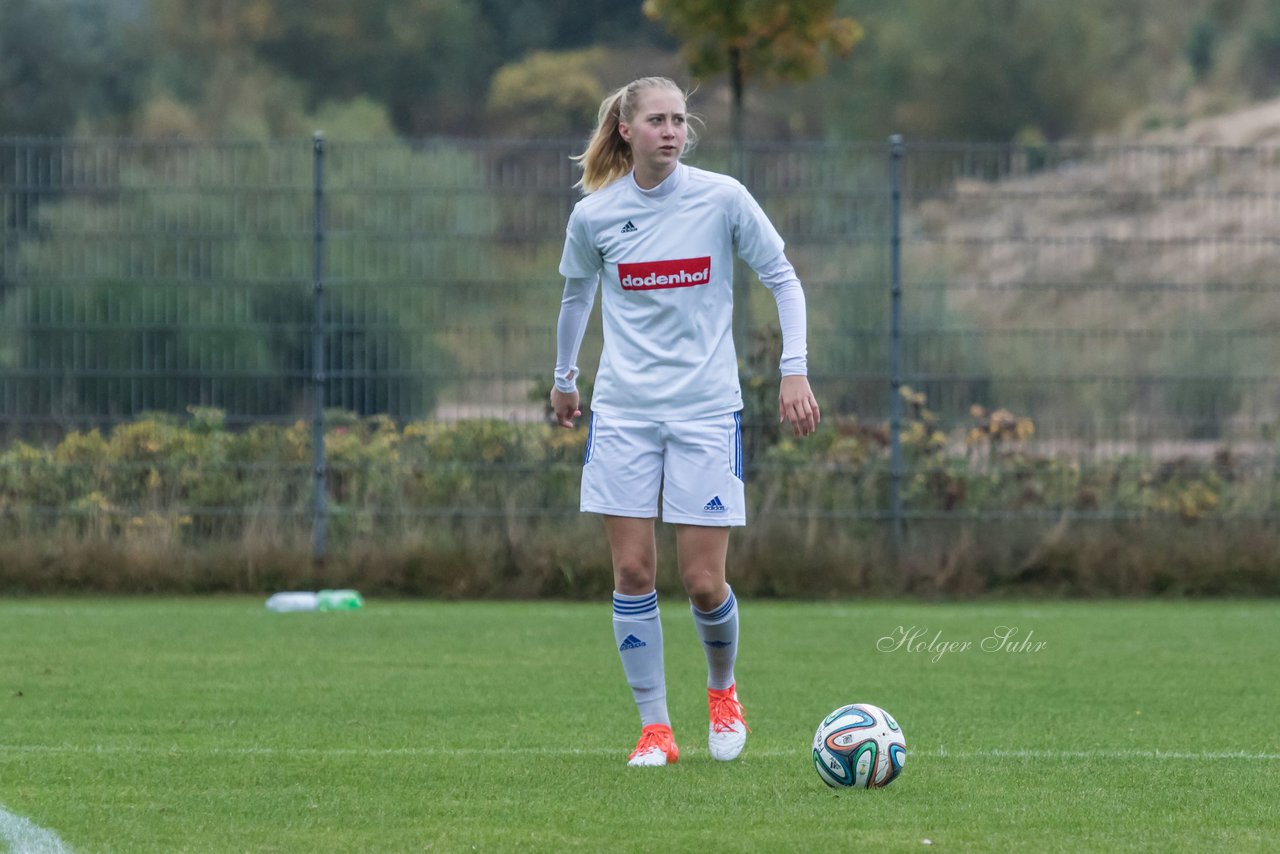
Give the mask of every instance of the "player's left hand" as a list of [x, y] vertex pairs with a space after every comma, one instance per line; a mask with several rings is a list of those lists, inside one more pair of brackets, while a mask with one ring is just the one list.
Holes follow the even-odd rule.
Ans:
[[779, 422], [790, 421], [795, 437], [803, 437], [815, 431], [821, 419], [819, 407], [810, 387], [807, 377], [800, 375], [782, 377], [779, 395]]
[[556, 422], [560, 427], [571, 428], [575, 425], [572, 420], [581, 416], [579, 392], [575, 391], [568, 393], [562, 392], [553, 387], [550, 393], [550, 401]]

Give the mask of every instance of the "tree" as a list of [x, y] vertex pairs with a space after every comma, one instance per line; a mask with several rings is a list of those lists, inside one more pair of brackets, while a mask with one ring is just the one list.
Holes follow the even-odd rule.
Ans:
[[220, 77], [242, 75], [261, 62], [302, 86], [303, 107], [315, 110], [321, 103], [367, 97], [387, 106], [399, 133], [416, 136], [474, 130], [490, 75], [500, 63], [494, 44], [493, 22], [484, 17], [477, 0], [365, 0], [359, 4], [340, 0], [167, 0], [155, 4], [157, 29], [165, 58], [162, 79], [183, 102], [197, 102]]
[[[1056, 140], [1118, 129], [1125, 119], [1182, 96], [1192, 79], [1185, 52], [1192, 26], [1211, 6], [1219, 35], [1213, 77], [1227, 77], [1231, 59], [1245, 52], [1237, 34], [1242, 24], [1231, 6], [1243, 0], [1196, 0], [1178, 5], [1152, 0], [1081, 0], [1071, 3], [1012, 0], [857, 0], [858, 17], [868, 34], [858, 46], [856, 61], [833, 68], [829, 75], [802, 91], [783, 91], [780, 109], [807, 115], [823, 114], [824, 125], [810, 132], [830, 137], [884, 139], [893, 132], [920, 138], [1004, 141], [1036, 136]], [[835, 101], [840, 110], [823, 108]]]
[[1250, 22], [1249, 33], [1242, 76], [1254, 95], [1261, 98], [1273, 96], [1280, 87], [1280, 10], [1274, 3], [1266, 3], [1256, 10]]
[[487, 107], [488, 114], [498, 127], [531, 136], [562, 137], [578, 134], [591, 127], [606, 89], [603, 79], [610, 62], [610, 52], [601, 47], [565, 52], [535, 51], [520, 61], [500, 68], [492, 78]]
[[[953, 0], [944, 7], [922, 10], [916, 29], [902, 36], [920, 56], [913, 64], [909, 103], [915, 106], [916, 125], [925, 133], [985, 140], [1012, 140], [1022, 131], [1057, 140], [1079, 127], [1098, 127], [1119, 116], [1114, 87], [1107, 84], [1116, 71], [1123, 28], [1082, 5], [1028, 3], [1017, 0]], [[931, 48], [922, 53], [920, 44]]]
[[134, 107], [140, 91], [141, 68], [145, 63], [141, 47], [141, 13], [135, 0], [0, 0], [0, 133], [49, 136], [66, 135], [83, 115], [124, 113]]
[[[743, 91], [749, 78], [761, 77], [770, 82], [807, 80], [826, 71], [827, 49], [847, 57], [864, 34], [861, 25], [854, 19], [835, 16], [836, 0], [803, 0], [780, 4], [770, 0], [645, 0], [644, 11], [651, 19], [662, 20], [683, 43], [683, 52], [694, 75], [712, 75], [728, 71], [731, 93], [731, 138], [738, 153], [742, 142]], [[740, 158], [736, 157], [735, 171], [741, 168]]]

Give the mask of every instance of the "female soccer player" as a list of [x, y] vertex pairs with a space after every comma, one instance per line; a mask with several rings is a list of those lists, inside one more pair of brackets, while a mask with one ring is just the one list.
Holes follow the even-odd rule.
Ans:
[[595, 385], [581, 488], [581, 511], [602, 514], [614, 569], [613, 622], [616, 645], [641, 718], [642, 733], [628, 765], [663, 766], [679, 759], [666, 704], [662, 633], [657, 600], [655, 522], [661, 490], [663, 520], [676, 526], [677, 563], [708, 662], [709, 751], [716, 760], [731, 761], [743, 751], [747, 730], [733, 675], [738, 645], [738, 606], [725, 575], [729, 530], [746, 522], [741, 440], [741, 395], [732, 330], [732, 274], [734, 253], [752, 267], [776, 298], [783, 338], [779, 413], [800, 437], [815, 431], [821, 415], [807, 379], [805, 299], [779, 235], [748, 191], [735, 179], [682, 164], [681, 158], [692, 139], [683, 91], [669, 78], [639, 78], [605, 98], [585, 152], [578, 158], [585, 195], [572, 211], [559, 271], [566, 279], [557, 331], [557, 361], [551, 402], [558, 425], [570, 428], [580, 414], [576, 361], [597, 288], [603, 283], [604, 345]]

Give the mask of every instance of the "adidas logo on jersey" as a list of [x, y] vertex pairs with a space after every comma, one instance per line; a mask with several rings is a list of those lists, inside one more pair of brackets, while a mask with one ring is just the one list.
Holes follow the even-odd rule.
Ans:
[[714, 496], [704, 507], [704, 512], [715, 513], [720, 513], [727, 512], [727, 508], [722, 502], [719, 496]]
[[629, 634], [623, 641], [619, 647], [620, 652], [638, 648], [647, 647], [646, 643], [638, 638], [633, 634]]
[[638, 229], [630, 219], [625, 224], [621, 229], [621, 233], [625, 234], [630, 233], [634, 233], [638, 231]]

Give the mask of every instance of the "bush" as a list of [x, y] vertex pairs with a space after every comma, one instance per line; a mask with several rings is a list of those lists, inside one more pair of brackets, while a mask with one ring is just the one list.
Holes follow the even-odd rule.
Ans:
[[[577, 513], [578, 484], [586, 431], [494, 420], [407, 423], [331, 410], [325, 417], [327, 560], [311, 560], [313, 488], [311, 425], [260, 424], [229, 431], [218, 409], [192, 409], [187, 419], [151, 414], [110, 431], [72, 432], [49, 447], [14, 441], [0, 453], [0, 584], [14, 590], [264, 590], [287, 585], [349, 584], [373, 593], [461, 596], [593, 595], [610, 589], [609, 556], [598, 522]], [[802, 441], [781, 437], [758, 454], [747, 483], [753, 522], [732, 539], [731, 576], [744, 593], [783, 596], [890, 594], [968, 595], [1013, 589], [1061, 593], [1278, 592], [1275, 465], [1257, 465], [1222, 450], [1210, 460], [1121, 457], [1088, 461], [1032, 453], [1033, 423], [1006, 411], [974, 407], [963, 430], [944, 433], [918, 393], [905, 388], [906, 419], [902, 438], [905, 539], [889, 538], [890, 438], [887, 427], [841, 418]], [[673, 583], [671, 548], [664, 548], [663, 577]]]

